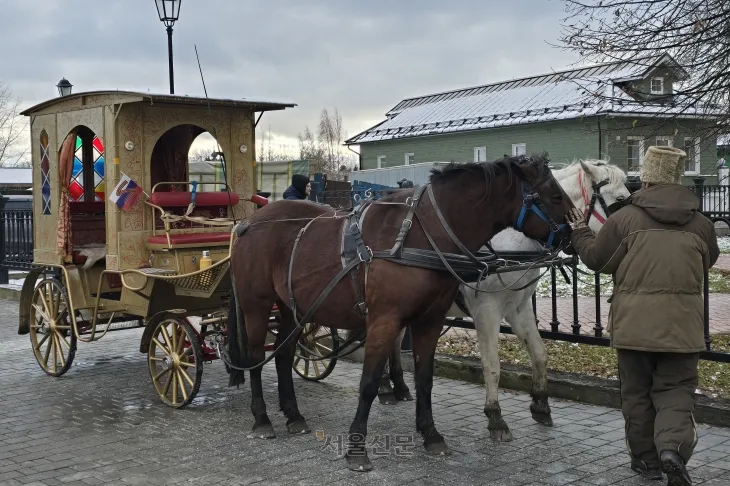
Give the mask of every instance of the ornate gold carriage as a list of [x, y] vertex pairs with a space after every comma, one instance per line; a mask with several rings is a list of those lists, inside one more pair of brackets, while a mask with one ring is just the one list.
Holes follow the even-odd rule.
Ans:
[[[203, 362], [217, 358], [211, 336], [224, 336], [231, 291], [228, 275], [233, 224], [251, 215], [256, 207], [254, 131], [257, 113], [294, 107], [291, 103], [214, 99], [120, 91], [96, 91], [64, 96], [44, 102], [22, 112], [30, 117], [33, 171], [34, 268], [25, 280], [21, 296], [19, 334], [29, 334], [37, 361], [46, 374], [59, 377], [71, 367], [78, 341], [91, 342], [128, 322], [145, 327], [140, 350], [147, 353], [153, 384], [164, 402], [177, 408], [190, 403], [199, 388]], [[188, 155], [193, 140], [205, 131], [214, 136], [225, 156], [214, 181], [190, 181]], [[114, 195], [129, 203], [142, 192], [138, 203], [126, 206], [114, 200]], [[122, 179], [135, 182], [118, 188]]]

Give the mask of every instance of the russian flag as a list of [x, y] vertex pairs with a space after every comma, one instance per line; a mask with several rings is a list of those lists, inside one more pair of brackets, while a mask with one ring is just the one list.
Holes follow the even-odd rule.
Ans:
[[110, 195], [109, 199], [117, 205], [121, 209], [125, 211], [130, 211], [134, 206], [143, 192], [142, 188], [133, 180], [127, 175], [122, 173], [122, 176], [119, 182]]

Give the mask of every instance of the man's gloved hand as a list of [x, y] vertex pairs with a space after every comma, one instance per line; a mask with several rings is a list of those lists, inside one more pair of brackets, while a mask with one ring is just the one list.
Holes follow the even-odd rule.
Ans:
[[577, 208], [573, 208], [566, 216], [568, 223], [573, 230], [587, 226], [587, 224], [584, 212], [583, 212]]

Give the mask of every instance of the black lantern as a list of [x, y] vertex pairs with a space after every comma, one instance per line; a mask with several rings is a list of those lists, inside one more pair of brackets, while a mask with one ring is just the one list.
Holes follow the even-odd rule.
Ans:
[[71, 94], [73, 85], [72, 85], [65, 77], [60, 80], [56, 86], [57, 86], [59, 94], [59, 96], [66, 96]]
[[170, 89], [170, 93], [174, 95], [174, 75], [173, 66], [172, 39], [173, 25], [178, 20], [180, 10], [181, 0], [155, 0], [157, 10], [160, 21], [166, 26], [168, 37], [168, 55], [169, 67]]

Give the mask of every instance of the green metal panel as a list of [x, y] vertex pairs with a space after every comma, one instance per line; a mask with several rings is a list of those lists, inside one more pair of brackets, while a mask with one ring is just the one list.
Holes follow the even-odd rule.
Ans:
[[486, 160], [490, 161], [512, 153], [512, 144], [526, 143], [527, 155], [548, 152], [553, 163], [568, 163], [580, 158], [594, 158], [598, 156], [598, 139], [596, 118], [579, 121], [564, 121], [482, 130], [460, 133], [454, 133], [361, 144], [362, 169], [370, 169], [377, 168], [377, 156], [385, 155], [388, 166], [404, 165], [406, 153], [414, 153], [415, 163], [441, 161], [474, 162], [474, 147], [486, 147]]
[[[556, 164], [569, 163], [579, 159], [594, 158], [602, 158], [627, 170], [628, 151], [627, 136], [644, 137], [646, 150], [651, 145], [655, 145], [656, 136], [674, 136], [675, 145], [683, 149], [684, 137], [701, 137], [701, 174], [709, 177], [706, 183], [711, 184], [716, 174], [715, 168], [717, 161], [716, 138], [707, 136], [707, 130], [699, 122], [690, 120], [670, 120], [600, 117], [600, 134], [601, 146], [599, 150], [599, 118], [589, 118], [457, 133], [366, 143], [360, 146], [363, 170], [377, 168], [377, 157], [385, 154], [388, 167], [405, 164], [406, 153], [414, 153], [415, 163], [440, 161], [449, 162], [474, 162], [474, 147], [486, 147], [486, 159], [490, 161], [512, 153], [512, 144], [525, 143], [528, 155], [547, 151], [552, 162]], [[684, 183], [691, 183], [691, 176], [687, 176]]]

